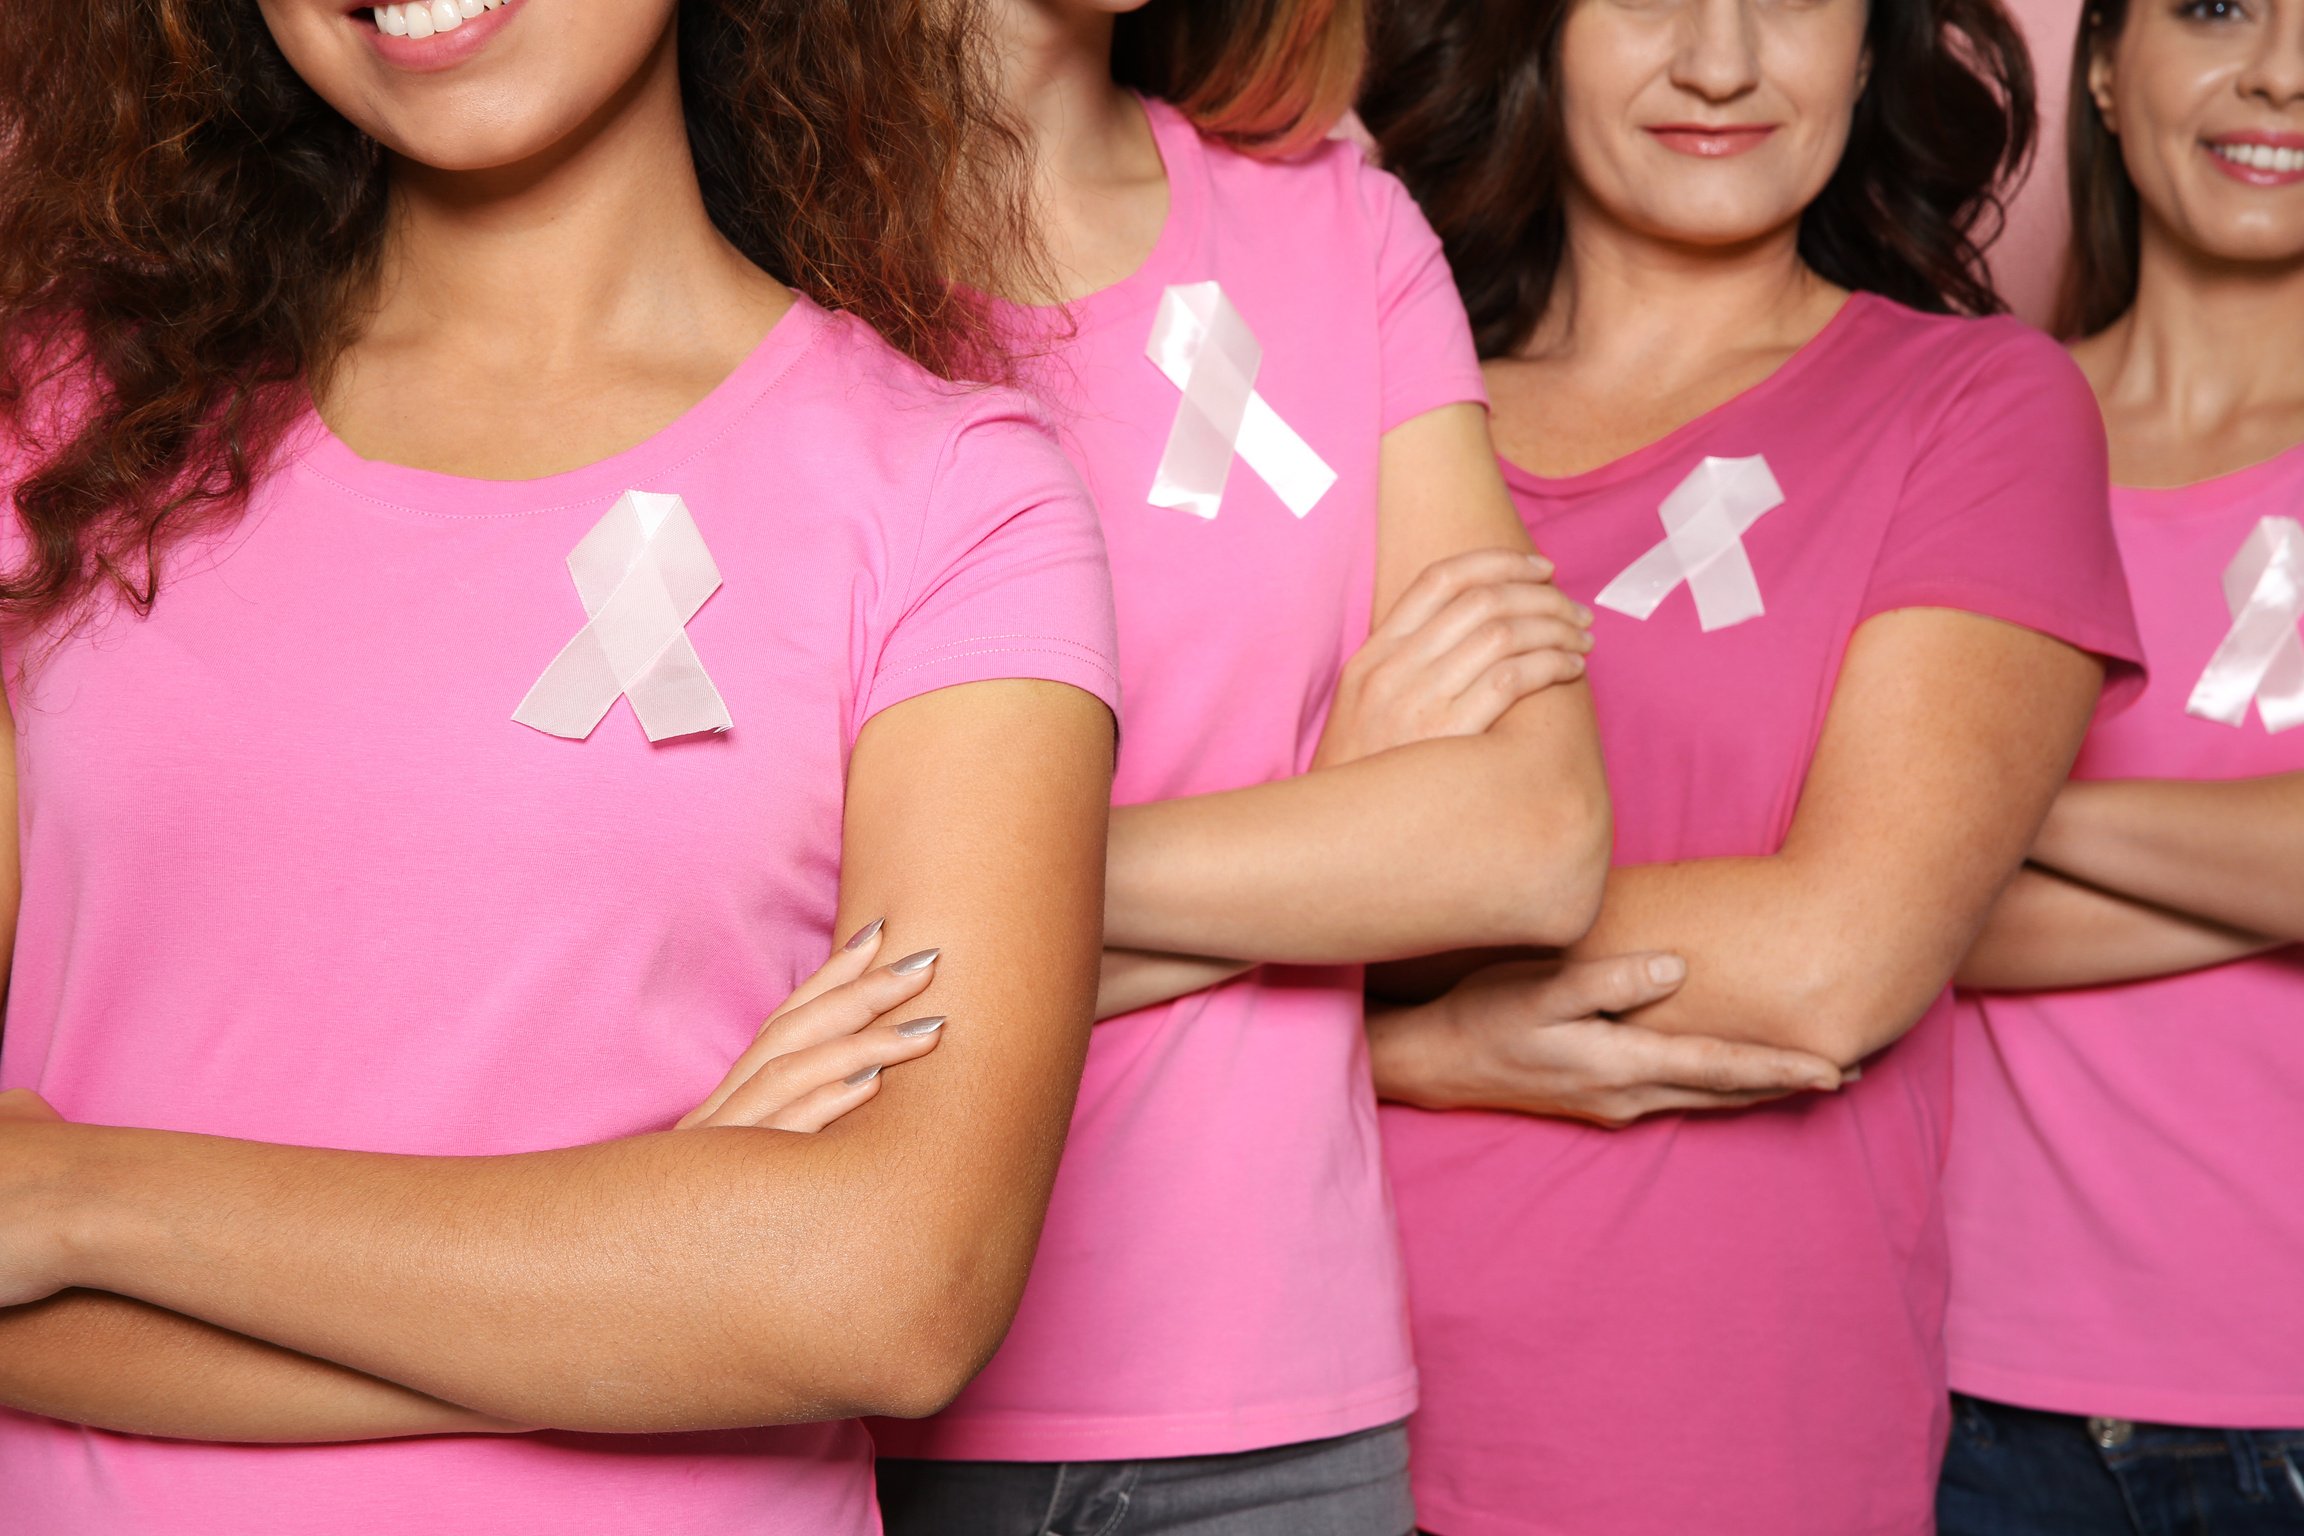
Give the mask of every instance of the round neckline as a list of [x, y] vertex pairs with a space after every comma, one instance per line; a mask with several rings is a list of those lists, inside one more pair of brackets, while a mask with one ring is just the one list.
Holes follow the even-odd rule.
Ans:
[[1568, 495], [1604, 488], [1647, 471], [1651, 461], [1683, 449], [1691, 438], [1716, 430], [1723, 417], [1761, 402], [1793, 384], [1836, 346], [1857, 319], [1885, 301], [1864, 290], [1853, 290], [1822, 327], [1766, 376], [1653, 441], [1594, 468], [1567, 476], [1543, 476], [1508, 459], [1499, 458], [1508, 484], [1533, 493]]
[[630, 447], [586, 465], [540, 477], [506, 480], [469, 477], [361, 457], [310, 408], [291, 467], [371, 505], [446, 519], [513, 516], [586, 505], [660, 480], [716, 441], [775, 384], [821, 333], [831, 317], [797, 290], [790, 307], [723, 379], [663, 427]]
[[1038, 312], [1067, 314], [1076, 325], [1099, 324], [1155, 303], [1188, 255], [1196, 248], [1209, 199], [1207, 147], [1197, 128], [1179, 109], [1162, 99], [1131, 91], [1146, 118], [1168, 185], [1168, 208], [1155, 243], [1136, 269], [1115, 283], [1057, 305], [1030, 307]]
[[[2172, 486], [2150, 486], [2112, 485], [2113, 494], [2119, 501], [2158, 512], [2220, 511], [2231, 501], [2246, 498], [2262, 488], [2262, 483], [2277, 479], [2304, 464], [2304, 441], [2295, 442], [2265, 458], [2216, 475]], [[2207, 506], [2173, 505], [2212, 496]]]

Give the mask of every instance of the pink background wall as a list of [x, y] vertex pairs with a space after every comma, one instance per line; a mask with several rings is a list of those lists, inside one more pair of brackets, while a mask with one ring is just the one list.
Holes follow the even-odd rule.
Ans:
[[2032, 47], [2039, 90], [2042, 136], [2031, 174], [2013, 198], [2007, 231], [1992, 251], [1991, 264], [2000, 288], [2018, 314], [2037, 323], [2045, 323], [2052, 301], [2067, 225], [2064, 185], [2063, 137], [2069, 50], [2077, 27], [2083, 0], [2006, 0]]

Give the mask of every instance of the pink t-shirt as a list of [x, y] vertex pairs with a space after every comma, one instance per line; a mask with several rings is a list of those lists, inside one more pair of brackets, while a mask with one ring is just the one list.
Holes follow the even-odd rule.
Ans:
[[[1012, 397], [940, 387], [858, 323], [800, 302], [712, 394], [647, 442], [587, 468], [528, 482], [481, 482], [362, 460], [314, 423], [235, 529], [184, 552], [148, 620], [117, 614], [40, 662], [16, 710], [24, 877], [0, 1084], [39, 1089], [71, 1118], [394, 1154], [494, 1154], [579, 1144], [664, 1127], [711, 1089], [772, 1007], [829, 953], [847, 753], [871, 714], [924, 691], [986, 678], [1052, 678], [1116, 699], [1110, 594], [1094, 510], [1054, 443]], [[576, 1536], [661, 1532], [846, 1536], [877, 1531], [867, 1434], [853, 1421], [702, 1435], [461, 1437], [326, 1447], [249, 1448], [131, 1438], [0, 1411], [0, 1526], [52, 1536], [340, 1536], [347, 1532]], [[651, 744], [623, 700], [581, 741], [516, 724], [512, 711], [586, 616], [564, 557], [629, 488], [679, 496], [725, 580], [686, 627], [733, 728]]]
[[[1384, 1136], [1400, 1209], [1425, 1402], [1412, 1427], [1419, 1518], [1442, 1536], [1914, 1536], [1927, 1530], [1945, 1417], [1941, 1324], [1946, 1263], [1937, 1182], [1949, 1103], [1948, 996], [1848, 1089], [1726, 1116], [1660, 1116], [1619, 1132], [1525, 1116], [1385, 1107]], [[1730, 521], [1743, 523], [1756, 503], [1754, 468], [1704, 468], [1705, 459], [1762, 459], [1782, 497], [1741, 535], [1763, 613], [1705, 631], [1693, 595], [1732, 618], [1734, 591], [1672, 589], [1644, 622], [1598, 604], [1592, 674], [1624, 865], [1772, 854], [1789, 829], [1852, 631], [1886, 609], [1947, 606], [2007, 619], [2114, 658], [2138, 654], [2106, 513], [2102, 434], [2088, 389], [2056, 346], [2013, 321], [1937, 319], [1861, 294], [1769, 380], [1634, 454], [1572, 479], [1544, 479], [1506, 467], [1523, 513], [1568, 590], [1586, 602], [1664, 539], [1662, 504], [1683, 485], [1717, 479]]]
[[[1956, 1030], [1956, 1126], [1945, 1181], [1954, 1278], [1948, 1326], [1951, 1384], [1973, 1394], [2046, 1410], [2228, 1427], [2304, 1428], [2304, 1203], [2295, 1181], [2304, 1160], [2304, 952], [2294, 947], [2204, 971], [2122, 986], [2058, 993], [1964, 996]], [[2250, 469], [2183, 489], [2114, 491], [2114, 521], [2155, 678], [2135, 709], [2096, 727], [2082, 752], [2076, 777], [2219, 780], [2304, 771], [2304, 728], [2271, 735], [2254, 709], [2239, 728], [2186, 714], [2187, 697], [2231, 625], [2223, 575], [2261, 518], [2304, 519], [2304, 447]]]
[[[1435, 237], [1399, 184], [1342, 143], [1281, 165], [1212, 147], [1170, 106], [1147, 109], [1170, 180], [1170, 212], [1154, 251], [1136, 274], [1072, 307], [1077, 330], [1048, 370], [1069, 444], [1096, 494], [1112, 554], [1126, 697], [1115, 800], [1128, 805], [1275, 781], [1308, 768], [1340, 667], [1367, 634], [1375, 553], [1379, 437], [1434, 407], [1484, 398], [1466, 320]], [[1222, 1453], [1320, 1438], [1397, 1420], [1415, 1403], [1396, 1237], [1381, 1167], [1357, 968], [1265, 968], [1211, 990], [1099, 1025], [1050, 1214], [1019, 1318], [995, 1360], [949, 1412], [928, 1423], [875, 1426], [887, 1454], [1019, 1460], [1104, 1459]], [[1246, 458], [1232, 464], [1213, 519], [1149, 500], [1180, 395], [1145, 352], [1166, 289], [1215, 281], [1262, 348], [1256, 392], [1338, 477], [1300, 518]]]

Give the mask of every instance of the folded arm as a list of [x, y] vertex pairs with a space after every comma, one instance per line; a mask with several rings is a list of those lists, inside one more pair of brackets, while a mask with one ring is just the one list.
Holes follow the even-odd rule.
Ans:
[[2219, 781], [2125, 779], [2073, 782], [2059, 794], [2031, 854], [2032, 862], [2083, 883], [2216, 926], [2287, 942], [2304, 942], [2304, 772]]
[[[1604, 871], [1611, 829], [1588, 689], [1575, 681], [1524, 697], [1484, 732], [1414, 742], [1275, 783], [1120, 809], [1113, 816], [1106, 922], [1108, 942], [1118, 948], [1176, 955], [1312, 964], [1371, 961], [1482, 944], [1566, 943], [1587, 925]], [[1501, 482], [1481, 409], [1463, 404], [1428, 413], [1389, 432], [1383, 442], [1375, 613], [1386, 616], [1435, 563], [1479, 549], [1528, 550], [1527, 538]]]
[[995, 1347], [1019, 1297], [1069, 1114], [1092, 992], [1111, 743], [1109, 715], [1085, 695], [1049, 684], [998, 683], [951, 689], [887, 710], [867, 727], [852, 759], [844, 855], [843, 923], [886, 911], [890, 943], [945, 950], [925, 1006], [951, 1017], [945, 1041], [858, 1112], [815, 1136], [736, 1128], [687, 1131], [510, 1158], [414, 1158], [331, 1152], [141, 1130], [0, 1124], [0, 1294], [32, 1298], [64, 1286], [113, 1292], [509, 1422], [595, 1430], [692, 1429], [934, 1409], [958, 1390]]
[[2051, 990], [2115, 984], [2203, 969], [2279, 947], [2282, 941], [2222, 926], [2086, 885], [2028, 864], [2001, 895], [1975, 944], [1962, 961], [1957, 978], [1962, 986], [1989, 991]]
[[1674, 996], [1630, 1015], [1647, 1028], [1797, 1048], [1846, 1066], [1887, 1045], [1917, 1022], [1942, 989], [2031, 842], [2078, 749], [2101, 684], [2101, 665], [2088, 655], [2030, 630], [1954, 610], [1912, 609], [1884, 613], [1862, 624], [1850, 644], [1793, 823], [1777, 855], [1624, 868], [1611, 875], [1601, 917], [1577, 954], [1669, 949], [1687, 958], [1689, 979]]

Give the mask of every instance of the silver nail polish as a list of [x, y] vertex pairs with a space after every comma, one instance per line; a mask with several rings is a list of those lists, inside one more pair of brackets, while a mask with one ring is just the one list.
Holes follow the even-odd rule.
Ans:
[[875, 1064], [843, 1078], [844, 1084], [848, 1086], [860, 1086], [873, 1080], [879, 1075], [882, 1069], [880, 1065]]
[[885, 918], [876, 918], [855, 933], [842, 947], [847, 951], [854, 951], [869, 943], [880, 931], [884, 925]]
[[906, 956], [891, 964], [889, 968], [893, 973], [908, 976], [917, 974], [935, 963], [940, 953], [940, 949], [932, 948]]
[[945, 1016], [931, 1016], [912, 1020], [896, 1026], [894, 1032], [901, 1037], [915, 1038], [932, 1034], [939, 1030], [946, 1021]]

